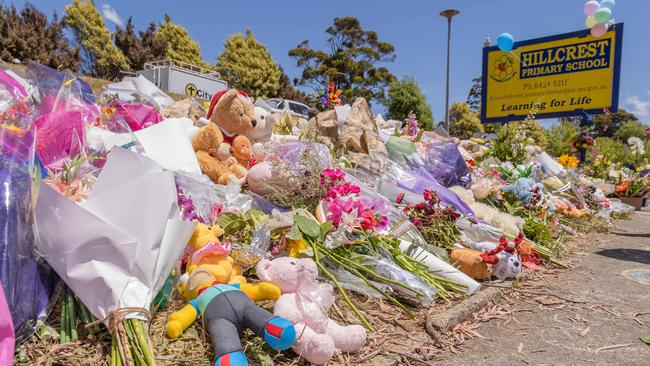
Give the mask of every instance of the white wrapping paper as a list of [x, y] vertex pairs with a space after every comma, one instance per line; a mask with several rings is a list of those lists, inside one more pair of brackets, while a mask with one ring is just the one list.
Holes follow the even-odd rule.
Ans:
[[466, 293], [470, 295], [476, 292], [480, 288], [480, 284], [476, 281], [451, 265], [425, 250], [416, 246], [414, 251], [410, 252], [412, 245], [410, 241], [401, 240], [400, 247], [401, 251], [422, 262], [428, 266], [430, 272], [453, 281], [466, 287]]
[[[120, 148], [114, 148], [87, 201], [80, 205], [68, 200], [46, 185], [41, 185], [36, 210], [36, 220], [39, 239], [37, 244], [41, 254], [96, 318], [103, 319], [114, 310], [126, 307], [148, 308], [181, 254], [195, 227], [195, 223], [180, 221], [173, 173], [164, 171], [148, 158]], [[137, 317], [136, 313], [126, 317]]]
[[145, 129], [133, 132], [137, 139], [144, 149], [146, 156], [150, 158], [163, 168], [173, 171], [183, 171], [197, 173], [201, 173], [200, 167], [192, 146], [189, 136], [191, 132], [186, 129], [186, 123], [182, 122], [189, 119], [172, 119], [164, 120], [157, 124], [149, 127]]

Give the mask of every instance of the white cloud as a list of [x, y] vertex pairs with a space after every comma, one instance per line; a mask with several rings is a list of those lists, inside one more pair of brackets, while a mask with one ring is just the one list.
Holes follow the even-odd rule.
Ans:
[[632, 96], [625, 99], [625, 105], [630, 112], [639, 117], [647, 117], [650, 113], [650, 100], [644, 100], [637, 96]]
[[123, 26], [123, 22], [117, 11], [108, 4], [103, 4], [102, 9], [102, 13], [105, 18], [110, 21], [119, 26]]

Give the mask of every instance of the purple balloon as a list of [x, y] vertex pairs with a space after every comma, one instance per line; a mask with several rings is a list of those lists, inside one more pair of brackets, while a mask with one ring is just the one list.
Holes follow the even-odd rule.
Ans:
[[583, 7], [583, 11], [586, 16], [592, 16], [599, 10], [600, 6], [599, 2], [594, 0], [589, 0], [591, 1], [586, 2]]

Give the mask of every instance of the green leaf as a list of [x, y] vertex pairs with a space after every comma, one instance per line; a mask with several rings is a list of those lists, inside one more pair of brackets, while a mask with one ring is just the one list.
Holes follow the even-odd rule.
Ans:
[[297, 225], [295, 225], [291, 227], [288, 237], [291, 240], [303, 240], [302, 235]]
[[293, 217], [295, 225], [297, 225], [301, 232], [310, 237], [314, 238], [318, 238], [320, 233], [320, 228], [319, 224], [315, 221], [303, 216], [297, 215]]
[[650, 345], [650, 334], [647, 335], [642, 336], [641, 335], [640, 340], [643, 342], [648, 345]]
[[267, 353], [262, 349], [254, 347], [247, 351], [251, 354], [250, 355], [252, 360], [256, 361], [256, 364], [258, 364], [261, 366], [273, 366], [274, 364], [273, 358]]
[[218, 217], [217, 224], [227, 233], [231, 233], [242, 229], [246, 227], [246, 222], [236, 213], [229, 212], [223, 214]]
[[449, 260], [447, 250], [436, 246], [427, 244], [426, 246], [426, 250], [430, 252], [440, 259], [447, 261]]
[[250, 209], [244, 213], [242, 217], [243, 219], [251, 224], [256, 227], [262, 222], [266, 220], [268, 216], [263, 212], [259, 210], [255, 209]]
[[327, 221], [320, 225], [320, 240], [324, 242], [327, 235], [333, 226], [333, 224], [331, 221]]

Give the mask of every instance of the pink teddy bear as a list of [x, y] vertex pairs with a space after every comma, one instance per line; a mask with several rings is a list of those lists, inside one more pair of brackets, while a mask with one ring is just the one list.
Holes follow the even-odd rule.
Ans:
[[312, 364], [322, 365], [327, 363], [332, 357], [337, 349], [346, 352], [355, 352], [360, 350], [366, 342], [367, 336], [365, 328], [359, 325], [342, 326], [328, 317], [327, 310], [334, 303], [333, 288], [330, 284], [319, 284], [316, 280], [318, 276], [317, 266], [313, 260], [308, 258], [303, 259], [288, 257], [280, 257], [271, 261], [265, 260], [260, 261], [256, 267], [258, 276], [264, 281], [271, 282], [280, 288], [282, 295], [274, 304], [274, 315], [284, 317], [293, 323], [298, 337], [293, 346], [293, 350]]

